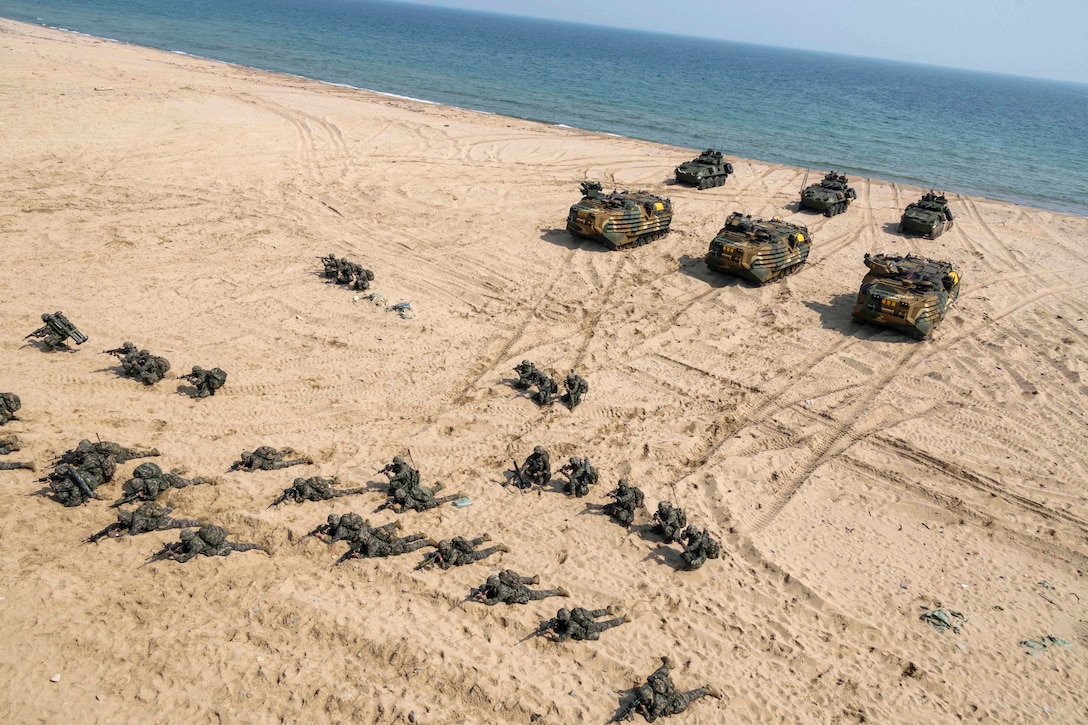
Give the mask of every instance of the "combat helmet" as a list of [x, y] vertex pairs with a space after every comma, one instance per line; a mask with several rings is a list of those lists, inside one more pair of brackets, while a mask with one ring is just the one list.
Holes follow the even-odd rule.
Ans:
[[156, 464], [152, 462], [146, 462], [137, 466], [133, 471], [133, 476], [137, 478], [144, 478], [142, 479], [162, 477], [163, 473], [160, 467]]

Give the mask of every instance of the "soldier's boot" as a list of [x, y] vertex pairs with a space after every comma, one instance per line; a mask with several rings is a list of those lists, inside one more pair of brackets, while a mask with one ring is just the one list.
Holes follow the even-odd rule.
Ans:
[[589, 615], [594, 618], [599, 618], [607, 615], [610, 616], [615, 614], [615, 609], [611, 604], [606, 608], [602, 609], [590, 610]]
[[723, 699], [723, 693], [717, 688], [710, 685], [707, 685], [700, 689], [706, 690], [706, 694], [711, 697], [717, 699]]
[[36, 462], [0, 462], [0, 470], [8, 470], [25, 469], [33, 471], [36, 471]]
[[449, 503], [461, 497], [460, 493], [451, 495], [439, 498], [433, 499], [433, 504], [430, 508], [447, 503]]
[[161, 455], [157, 448], [153, 448], [146, 451], [138, 451], [129, 449], [125, 449], [116, 457], [117, 463], [124, 463], [130, 460], [143, 458], [156, 457]]
[[555, 596], [569, 596], [565, 589], [561, 588], [555, 588], [557, 589], [537, 590], [529, 590], [529, 600], [532, 601], [540, 600]]
[[433, 547], [437, 547], [439, 543], [436, 539], [432, 538], [427, 538], [426, 541], [427, 545]]
[[398, 540], [403, 546], [404, 553], [412, 552], [431, 545], [429, 540], [422, 539], [412, 540], [411, 537], [405, 537]]
[[232, 551], [239, 552], [243, 552], [253, 550], [263, 550], [263, 547], [255, 543], [243, 543], [225, 542], [220, 548], [218, 554], [224, 556], [228, 554]]
[[705, 687], [701, 687], [687, 692], [677, 693], [669, 698], [670, 707], [669, 714], [678, 714], [684, 711], [693, 702], [701, 698], [710, 694], [709, 690]]
[[688, 557], [685, 552], [684, 558], [686, 563], [686, 568], [689, 570], [695, 570], [701, 567], [707, 561], [707, 557], [701, 552], [696, 556]]
[[484, 543], [491, 540], [490, 534], [485, 533], [480, 536], [470, 541], [470, 545], [474, 548], [479, 546]]
[[521, 577], [521, 582], [525, 584], [530, 584], [535, 585], [539, 584], [540, 580], [539, 575], [535, 575], [531, 577]]

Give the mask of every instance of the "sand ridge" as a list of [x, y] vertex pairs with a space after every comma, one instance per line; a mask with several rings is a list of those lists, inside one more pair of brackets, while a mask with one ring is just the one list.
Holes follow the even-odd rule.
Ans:
[[[835, 218], [795, 212], [804, 170], [740, 159], [725, 186], [703, 192], [671, 184], [672, 168], [692, 151], [388, 97], [0, 20], [0, 243], [6, 270], [0, 329], [0, 389], [22, 396], [21, 420], [7, 425], [40, 464], [86, 437], [160, 448], [162, 465], [219, 482], [169, 493], [176, 515], [210, 520], [271, 552], [141, 566], [175, 531], [80, 545], [114, 518], [107, 506], [138, 462], [123, 464], [100, 502], [68, 510], [42, 496], [37, 473], [0, 471], [7, 498], [0, 517], [0, 674], [10, 685], [2, 704], [11, 721], [408, 722], [432, 723], [605, 722], [665, 653], [681, 664], [672, 677], [682, 690], [713, 683], [726, 698], [700, 700], [674, 722], [1075, 722], [1088, 716], [1084, 569], [1088, 563], [1086, 478], [1086, 219], [949, 193], [957, 224], [935, 241], [895, 235], [899, 214], [923, 189], [853, 178], [859, 200]], [[268, 509], [296, 475], [337, 475], [348, 485], [365, 486], [394, 454], [411, 454], [428, 486], [440, 481], [475, 503], [401, 516], [406, 530], [442, 538], [486, 532], [512, 551], [465, 568], [416, 572], [417, 555], [331, 566], [343, 550], [301, 537], [333, 511], [356, 511], [385, 524], [381, 493]], [[946, 257], [964, 270], [960, 298], [926, 343], [848, 321], [867, 251]], [[708, 270], [701, 257], [731, 210], [806, 223], [816, 240], [805, 269], [760, 289]], [[563, 221], [583, 179], [669, 195], [676, 209], [671, 234], [644, 247], [617, 253], [567, 235]], [[590, 643], [518, 642], [560, 606], [556, 599], [515, 607], [457, 606], [472, 587], [503, 566], [570, 589], [574, 606], [620, 606], [633, 620]], [[649, 508], [672, 499], [723, 540], [723, 557], [694, 572], [677, 572], [678, 550], [634, 532], [591, 510], [622, 474], [644, 490]], [[603, 480], [588, 500], [503, 488], [503, 471], [541, 444], [554, 460], [590, 454]], [[178, 374], [195, 364], [227, 370], [227, 386], [211, 400], [190, 400], [171, 378], [149, 389], [121, 376], [105, 351], [126, 339], [168, 358]], [[559, 377], [579, 371], [591, 389], [581, 407], [540, 409], [509, 385], [524, 357]], [[389, 303], [410, 301], [415, 316], [408, 321], [321, 281], [319, 256], [330, 252], [362, 262]], [[58, 308], [92, 339], [76, 353], [45, 354], [20, 339]], [[262, 473], [226, 472], [240, 451], [265, 443], [313, 455], [316, 465]], [[961, 610], [970, 620], [959, 635], [936, 632], [917, 619], [925, 606]], [[1030, 657], [1018, 641], [1047, 633], [1074, 643]]]

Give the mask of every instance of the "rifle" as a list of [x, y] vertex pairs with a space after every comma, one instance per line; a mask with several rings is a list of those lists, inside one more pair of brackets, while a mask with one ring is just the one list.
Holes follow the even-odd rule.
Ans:
[[537, 636], [541, 636], [553, 629], [554, 619], [549, 619], [543, 623], [535, 630], [517, 642], [518, 645], [527, 641]]
[[32, 338], [38, 338], [45, 337], [49, 332], [49, 325], [43, 325], [33, 331], [23, 338], [25, 340]]
[[109, 525], [100, 531], [83, 540], [83, 543], [97, 543], [100, 539], [108, 537], [112, 535], [113, 531], [118, 530], [122, 527], [120, 525], [117, 521]]
[[137, 492], [132, 494], [126, 494], [111, 504], [110, 508], [116, 508], [140, 499], [141, 497], [141, 492]]
[[293, 487], [284, 490], [282, 494], [270, 504], [268, 508], [273, 508], [283, 503], [288, 500], [293, 500], [296, 498], [293, 494], [295, 489]]
[[109, 350], [102, 351], [102, 354], [107, 354], [115, 356], [119, 358], [124, 355], [128, 355], [128, 351], [124, 347], [120, 347]]
[[199, 381], [196, 373], [190, 373], [178, 376], [178, 379], [185, 380], [192, 383], [197, 384]]
[[634, 720], [634, 715], [638, 708], [640, 702], [637, 698], [622, 710], [612, 717], [609, 723], [618, 723], [624, 721]]
[[315, 536], [325, 530], [328, 524], [320, 524], [317, 526], [302, 537], [303, 539]]
[[148, 558], [141, 566], [141, 568], [155, 561], [172, 560], [176, 558], [177, 554], [181, 553], [182, 542], [168, 542], [157, 552]]
[[414, 567], [413, 571], [418, 571], [434, 565], [439, 561], [440, 555], [437, 550], [427, 553], [421, 562]]
[[350, 559], [355, 558], [358, 552], [354, 547], [347, 549], [347, 551], [334, 563], [333, 567], [339, 566]]

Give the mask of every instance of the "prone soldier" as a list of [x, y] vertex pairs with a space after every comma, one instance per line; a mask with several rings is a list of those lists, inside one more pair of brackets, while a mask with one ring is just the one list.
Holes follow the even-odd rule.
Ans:
[[[363, 532], [369, 532], [373, 530], [368, 521], [364, 520], [362, 516], [351, 512], [344, 514], [329, 513], [326, 523], [319, 525], [306, 534], [304, 538], [312, 536], [318, 537], [327, 544], [331, 545], [338, 541], [345, 540], [350, 542], [360, 537]], [[402, 524], [398, 520], [378, 528], [394, 530], [402, 528]]]
[[181, 532], [179, 541], [165, 544], [161, 550], [149, 558], [148, 562], [169, 559], [183, 564], [198, 555], [209, 556], [227, 556], [233, 551], [241, 552], [263, 548], [256, 543], [238, 543], [226, 541], [227, 533], [222, 527], [210, 524], [202, 526], [197, 530], [185, 529]]
[[681, 508], [673, 506], [667, 502], [661, 500], [653, 517], [654, 531], [662, 535], [666, 543], [672, 543], [679, 540], [687, 523], [686, 515]]
[[541, 635], [551, 631], [556, 642], [564, 642], [571, 638], [576, 641], [593, 640], [598, 640], [601, 632], [630, 621], [629, 615], [625, 614], [621, 617], [603, 621], [597, 621], [600, 617], [615, 615], [614, 607], [610, 606], [604, 609], [590, 610], [579, 607], [573, 609], [561, 608], [555, 617], [543, 623], [531, 636]]
[[569, 597], [569, 592], [563, 587], [544, 590], [529, 590], [528, 584], [539, 584], [539, 576], [523, 577], [513, 570], [506, 569], [497, 574], [490, 575], [484, 584], [471, 591], [468, 600], [475, 601], [491, 606], [498, 603], [510, 605], [515, 604], [525, 604], [530, 601], [539, 600], [554, 596]]
[[148, 350], [137, 350], [131, 342], [126, 341], [121, 347], [104, 351], [105, 354], [109, 354], [118, 358], [126, 375], [135, 379], [147, 386], [153, 385], [163, 379], [170, 368], [170, 362], [163, 357], [151, 355]]
[[358, 537], [350, 543], [349, 550], [336, 562], [336, 566], [354, 558], [378, 558], [399, 555], [415, 551], [426, 546], [436, 546], [437, 542], [421, 533], [414, 534], [402, 537], [397, 537], [390, 526], [386, 526], [368, 530], [360, 533]]
[[69, 349], [66, 340], [70, 338], [79, 346], [88, 340], [87, 336], [80, 332], [66, 317], [62, 312], [58, 311], [52, 314], [46, 313], [42, 314], [41, 319], [45, 324], [27, 335], [24, 339], [41, 338], [45, 347], [50, 350]]
[[79, 466], [84, 458], [90, 455], [97, 455], [107, 457], [116, 463], [123, 463], [135, 459], [160, 456], [160, 452], [155, 448], [144, 451], [124, 447], [113, 441], [100, 441], [92, 442], [87, 439], [83, 439], [77, 444], [76, 448], [67, 450], [56, 459], [62, 462]]
[[581, 377], [573, 373], [567, 375], [565, 380], [566, 390], [560, 398], [560, 401], [572, 410], [582, 401], [582, 397], [588, 392], [589, 388], [588, 383]]
[[295, 452], [290, 449], [277, 450], [269, 446], [260, 446], [252, 452], [243, 451], [239, 460], [231, 464], [230, 471], [241, 469], [250, 472], [258, 470], [277, 470], [296, 465], [313, 464], [313, 459], [309, 457], [304, 457], [292, 459], [285, 459], [285, 456]]
[[193, 384], [196, 388], [196, 393], [191, 397], [202, 398], [211, 396], [226, 383], [227, 373], [217, 367], [207, 370], [194, 365], [191, 373], [179, 376], [179, 379], [185, 380]]
[[122, 497], [114, 502], [111, 506], [116, 507], [138, 500], [145, 501], [153, 501], [166, 491], [172, 488], [180, 488], [207, 483], [205, 478], [185, 479], [175, 473], [164, 473], [158, 465], [152, 462], [147, 462], [137, 466], [133, 471], [132, 476], [122, 487]]
[[96, 497], [95, 490], [101, 485], [111, 480], [116, 470], [117, 460], [111, 455], [101, 453], [93, 449], [84, 450], [77, 446], [76, 450], [68, 451], [60, 457], [60, 462], [56, 463], [52, 472], [38, 480], [49, 483], [53, 498], [66, 507], [76, 507]]
[[678, 539], [684, 547], [682, 554], [687, 569], [692, 570], [700, 568], [709, 559], [717, 559], [720, 555], [720, 543], [711, 536], [706, 528], [701, 531], [693, 525], [689, 525], [685, 530], [682, 536]]
[[15, 414], [21, 407], [21, 399], [16, 393], [0, 393], [0, 425], [3, 425], [10, 421], [19, 419]]
[[658, 718], [681, 713], [693, 702], [707, 695], [721, 699], [721, 692], [709, 685], [686, 692], [678, 692], [669, 675], [674, 664], [668, 656], [661, 658], [663, 664], [648, 677], [646, 683], [636, 688], [636, 699], [622, 712], [614, 718], [613, 722], [632, 719], [635, 713], [641, 714], [647, 722], [654, 722]]
[[568, 480], [563, 489], [565, 494], [580, 497], [588, 495], [590, 486], [598, 482], [598, 472], [592, 465], [588, 457], [582, 458], [572, 456], [567, 464], [560, 468], [559, 472], [567, 473]]
[[132, 536], [148, 532], [166, 530], [176, 528], [199, 527], [202, 522], [192, 519], [175, 519], [168, 517], [174, 507], [164, 507], [154, 501], [149, 501], [142, 504], [135, 510], [123, 510], [118, 512], [116, 521], [86, 539], [83, 543], [96, 543], [101, 539], [107, 537], [119, 537], [125, 534]]
[[619, 478], [617, 488], [607, 494], [613, 501], [606, 504], [604, 508], [607, 513], [625, 526], [630, 526], [634, 519], [635, 511], [644, 504], [644, 496], [641, 490], [637, 487], [630, 486], [626, 478]]
[[478, 551], [477, 547], [490, 540], [490, 536], [486, 533], [470, 541], [459, 536], [449, 540], [444, 540], [437, 542], [435, 551], [427, 555], [414, 569], [428, 569], [435, 565], [444, 570], [454, 567], [473, 563], [498, 552], [508, 552], [509, 548], [502, 544]]
[[321, 501], [343, 496], [358, 494], [366, 492], [366, 487], [340, 490], [332, 487], [339, 482], [336, 478], [331, 479], [319, 477], [304, 478], [300, 477], [295, 479], [291, 487], [286, 488], [278, 498], [270, 504], [270, 508], [288, 501], [299, 503], [306, 501]]
[[16, 435], [8, 435], [4, 436], [0, 436], [0, 455], [7, 455], [12, 452], [21, 450], [21, 442]]
[[429, 510], [445, 503], [451, 502], [461, 497], [460, 493], [438, 498], [434, 497], [436, 493], [444, 488], [443, 484], [439, 483], [432, 489], [427, 489], [416, 482], [396, 489], [394, 493], [386, 498], [385, 502], [379, 506], [376, 512], [389, 507], [399, 514], [409, 510], [420, 512]]

